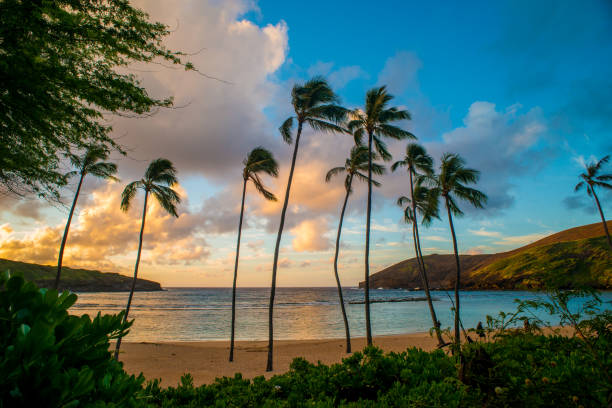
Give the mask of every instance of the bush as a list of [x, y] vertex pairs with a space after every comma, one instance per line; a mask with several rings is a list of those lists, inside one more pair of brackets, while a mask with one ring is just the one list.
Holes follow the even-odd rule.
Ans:
[[112, 359], [109, 349], [109, 340], [125, 335], [131, 323], [122, 323], [123, 314], [98, 316], [93, 319], [86, 315], [80, 317], [68, 314], [68, 308], [75, 303], [77, 296], [66, 291], [60, 294], [54, 290], [41, 289], [19, 276], [11, 276], [6, 272], [0, 275], [0, 400], [0, 407], [32, 407], [135, 406], [139, 404], [144, 376], [130, 376], [122, 369], [122, 364]]

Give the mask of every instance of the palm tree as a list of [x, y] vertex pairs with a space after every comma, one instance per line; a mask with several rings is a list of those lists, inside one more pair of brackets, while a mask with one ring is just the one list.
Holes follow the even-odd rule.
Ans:
[[389, 123], [401, 120], [408, 120], [412, 117], [408, 111], [388, 106], [393, 96], [387, 93], [386, 86], [374, 88], [366, 92], [365, 110], [355, 109], [349, 114], [350, 119], [347, 126], [349, 131], [354, 135], [356, 142], [360, 144], [364, 136], [368, 137], [369, 164], [368, 169], [368, 192], [366, 228], [365, 263], [365, 312], [367, 345], [372, 345], [372, 337], [370, 315], [369, 286], [369, 253], [372, 186], [372, 160], [373, 144], [383, 160], [391, 160], [391, 156], [382, 138], [386, 137], [396, 139], [412, 138], [417, 139], [411, 133]]
[[54, 289], [58, 290], [60, 279], [64, 250], [71, 222], [76, 205], [85, 176], [89, 174], [102, 179], [118, 180], [114, 175], [117, 171], [117, 164], [106, 162], [99, 162], [108, 158], [109, 152], [107, 149], [96, 146], [92, 146], [82, 156], [72, 155], [68, 156], [71, 163], [77, 170], [67, 173], [65, 177], [69, 177], [79, 174], [80, 176], [78, 185], [69, 214], [60, 246], [56, 278], [54, 285]]
[[[142, 189], [145, 192], [141, 226], [139, 238], [139, 242], [133, 280], [127, 304], [123, 318], [124, 323], [127, 320], [136, 283], [142, 246], [148, 200], [149, 194], [152, 194], [163, 209], [174, 217], [178, 217], [176, 207], [180, 202], [180, 196], [171, 187], [178, 183], [176, 175], [176, 170], [173, 165], [169, 160], [162, 158], [158, 158], [150, 163], [145, 173], [144, 177], [140, 180], [132, 182], [126, 186], [122, 193], [120, 207], [124, 212], [129, 210], [132, 201], [136, 194], [138, 189]], [[122, 338], [120, 336], [117, 340], [114, 357], [117, 361]]]
[[487, 201], [487, 196], [483, 193], [475, 189], [466, 186], [466, 184], [475, 184], [479, 180], [480, 172], [476, 170], [465, 167], [465, 160], [456, 154], [445, 153], [441, 159], [440, 174], [434, 177], [435, 186], [433, 190], [435, 195], [443, 198], [447, 211], [452, 238], [456, 265], [455, 296], [455, 320], [454, 325], [455, 349], [459, 351], [460, 343], [460, 305], [459, 300], [460, 278], [460, 262], [458, 252], [457, 241], [452, 218], [452, 214], [459, 216], [464, 215], [457, 204], [457, 199], [465, 201], [476, 208], [483, 208]]
[[275, 248], [272, 274], [272, 278], [269, 307], [269, 337], [267, 367], [266, 371], [272, 371], [273, 367], [273, 311], [276, 283], [276, 277], [280, 244], [285, 218], [301, 134], [304, 124], [308, 124], [314, 131], [335, 132], [344, 132], [343, 128], [339, 126], [346, 116], [347, 110], [337, 105], [339, 98], [333, 91], [325, 79], [321, 77], [315, 77], [303, 84], [295, 84], [292, 90], [292, 104], [295, 114], [284, 121], [279, 130], [285, 142], [289, 144], [293, 141], [291, 131], [295, 121], [297, 121], [297, 131], [292, 159], [279, 227]]
[[604, 174], [598, 175], [603, 165], [609, 162], [610, 157], [608, 154], [596, 163], [594, 162], [585, 165], [586, 172], [579, 176], [582, 180], [575, 187], [575, 191], [579, 191], [582, 187], [586, 186], [586, 191], [589, 196], [593, 196], [602, 220], [602, 222], [609, 246], [612, 250], [612, 242], [605, 218], [597, 195], [594, 188], [595, 186], [607, 189], [612, 189], [612, 184], [608, 183], [608, 181], [612, 180], [612, 174]]
[[418, 208], [424, 216], [423, 223], [429, 223], [432, 217], [432, 209], [428, 199], [429, 193], [428, 189], [419, 183], [417, 193], [415, 196], [414, 178], [418, 177], [419, 171], [423, 174], [428, 175], [433, 174], [433, 159], [428, 155], [423, 147], [415, 143], [411, 143], [407, 145], [405, 159], [395, 162], [390, 169], [394, 171], [401, 167], [406, 167], [409, 174], [410, 186], [410, 198], [406, 197], [400, 197], [397, 204], [401, 207], [407, 204], [410, 206], [405, 209], [405, 221], [412, 224], [413, 230], [413, 238], [417, 262], [423, 286], [425, 291], [432, 320], [438, 341], [439, 346], [444, 344], [430, 293], [429, 285], [424, 262], [420, 249], [420, 238], [418, 229], [417, 210]]
[[[346, 339], [346, 352], [351, 353], [350, 331], [346, 314], [341, 285], [338, 273], [338, 260], [341, 231], [345, 212], [349, 196], [352, 191], [352, 183], [354, 176], [361, 180], [367, 181], [368, 177], [361, 172], [368, 170], [368, 149], [364, 146], [354, 146], [351, 150], [350, 157], [346, 159], [344, 166], [332, 168], [326, 175], [326, 182], [329, 182], [333, 176], [346, 172], [345, 183], [346, 193], [343, 204], [340, 217], [335, 248], [334, 263], [334, 269], [341, 309], [345, 327]], [[382, 175], [385, 170], [384, 166], [372, 162], [372, 172], [377, 175]], [[372, 180], [372, 183], [377, 186], [381, 185], [376, 181]]]
[[244, 166], [243, 173], [243, 183], [242, 198], [238, 232], [236, 255], [233, 284], [232, 298], [231, 335], [229, 361], [232, 362], [234, 353], [235, 323], [236, 288], [241, 235], [247, 182], [251, 180], [258, 191], [263, 195], [265, 199], [272, 201], [277, 201], [277, 198], [265, 188], [260, 178], [259, 174], [264, 173], [274, 177], [278, 177], [278, 164], [271, 152], [261, 147], [255, 147], [243, 161]]

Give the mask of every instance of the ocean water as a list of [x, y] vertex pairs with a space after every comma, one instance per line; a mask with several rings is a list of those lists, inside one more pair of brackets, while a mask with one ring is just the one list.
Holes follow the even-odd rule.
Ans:
[[[129, 318], [136, 320], [125, 340], [134, 342], [224, 340], [229, 339], [231, 312], [231, 288], [171, 288], [160, 292], [135, 292]], [[344, 329], [336, 287], [326, 288], [277, 288], [274, 313], [275, 339], [344, 338]], [[432, 326], [426, 301], [371, 303], [371, 316], [374, 335], [404, 334], [428, 331]], [[461, 293], [461, 317], [466, 328], [475, 327], [479, 321], [486, 322], [486, 315], [497, 315], [500, 311], [511, 312], [517, 309], [514, 300], [545, 298], [544, 294], [534, 292], [512, 291], [467, 291]], [[267, 340], [269, 288], [237, 288], [236, 339], [241, 340]], [[79, 293], [78, 301], [71, 309], [72, 313], [78, 314], [117, 313], [123, 309], [127, 301], [128, 293]], [[347, 304], [347, 312], [352, 338], [365, 336], [364, 304]], [[436, 311], [443, 327], [452, 327], [453, 321], [450, 299], [445, 291], [432, 291]], [[423, 291], [408, 291], [400, 289], [376, 289], [370, 291], [371, 300], [385, 300], [424, 297]], [[364, 301], [364, 290], [348, 287], [343, 290], [346, 302]], [[612, 292], [603, 292], [603, 308], [612, 309]], [[559, 323], [543, 312], [538, 315], [554, 324]], [[572, 306], [577, 307], [582, 300], [575, 300]]]

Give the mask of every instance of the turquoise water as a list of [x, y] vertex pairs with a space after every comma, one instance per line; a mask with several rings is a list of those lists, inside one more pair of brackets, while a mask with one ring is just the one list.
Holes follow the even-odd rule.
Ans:
[[[135, 292], [129, 318], [136, 319], [130, 333], [125, 339], [133, 342], [173, 341], [228, 340], [230, 331], [231, 307], [231, 288], [172, 288], [161, 292]], [[277, 288], [274, 317], [275, 339], [296, 339], [341, 338], [345, 336], [336, 288]], [[371, 304], [372, 323], [374, 335], [402, 334], [428, 331], [432, 325], [426, 301]], [[546, 298], [543, 294], [533, 292], [511, 291], [467, 291], [461, 293], [461, 316], [465, 327], [475, 327], [479, 320], [485, 323], [487, 314], [496, 316], [499, 311], [511, 312], [516, 309], [514, 299], [529, 299]], [[269, 294], [269, 288], [239, 288], [237, 296], [236, 335], [237, 340], [267, 340], [267, 326]], [[123, 309], [129, 293], [81, 293], [76, 304], [71, 310], [76, 314], [117, 313]], [[365, 337], [364, 304], [347, 304], [347, 311], [352, 337]], [[453, 323], [450, 300], [444, 291], [433, 291], [434, 305], [443, 327], [450, 327]], [[424, 296], [424, 292], [396, 289], [371, 289], [371, 299], [399, 299]], [[344, 288], [345, 301], [363, 301], [364, 291], [357, 288]], [[612, 309], [612, 292], [602, 293], [603, 308]], [[545, 318], [555, 324], [559, 322], [541, 312], [540, 317]]]

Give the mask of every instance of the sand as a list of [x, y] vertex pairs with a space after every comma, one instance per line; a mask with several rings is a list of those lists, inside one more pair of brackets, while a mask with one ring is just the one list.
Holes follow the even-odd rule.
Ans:
[[[143, 373], [147, 379], [161, 378], [163, 386], [175, 386], [184, 373], [189, 373], [193, 376], [195, 385], [211, 383], [217, 377], [232, 376], [239, 371], [246, 379], [262, 375], [268, 376], [285, 373], [294, 358], [302, 357], [312, 362], [320, 361], [326, 364], [339, 362], [347, 356], [344, 339], [327, 339], [325, 340], [279, 340], [274, 342], [274, 371], [269, 373], [265, 371], [267, 356], [267, 341], [238, 341], [235, 348], [234, 362], [229, 363], [229, 341], [175, 342], [160, 342], [122, 343], [120, 358], [127, 372], [133, 374]], [[386, 351], [403, 351], [410, 347], [417, 347], [426, 350], [433, 350], [438, 342], [427, 333], [410, 334], [374, 337], [373, 343]], [[352, 347], [354, 351], [361, 351], [365, 345], [365, 338], [353, 338]]]

